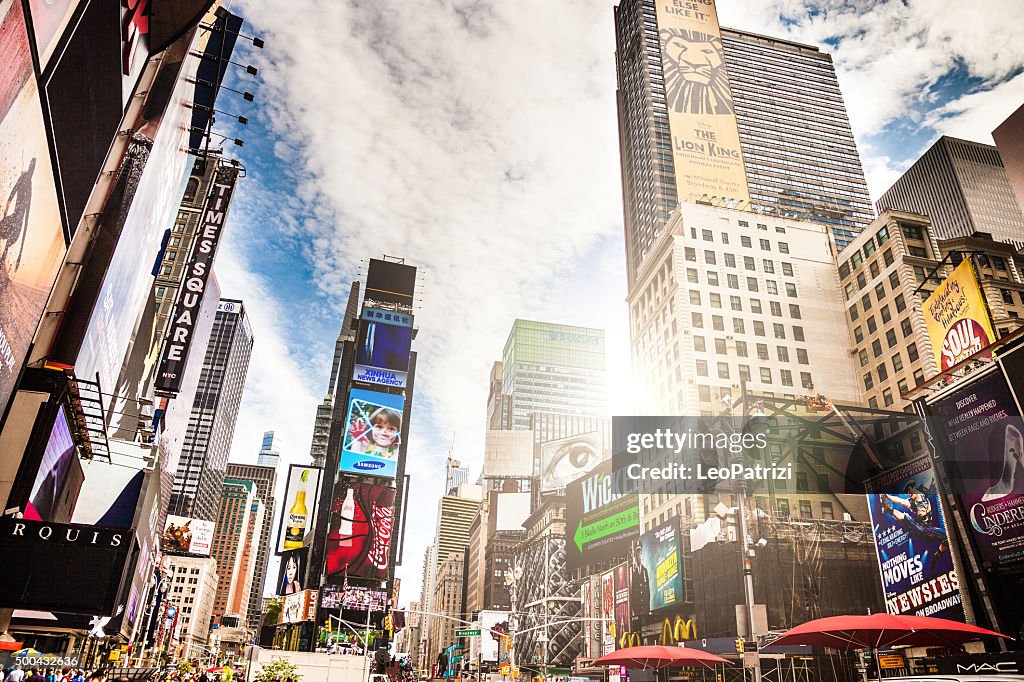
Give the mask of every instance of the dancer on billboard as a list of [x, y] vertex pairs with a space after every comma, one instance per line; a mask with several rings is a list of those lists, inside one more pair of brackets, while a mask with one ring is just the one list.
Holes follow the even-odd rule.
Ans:
[[1000, 479], [988, 489], [981, 499], [982, 503], [996, 500], [1011, 494], [1024, 494], [1024, 473], [1017, 470], [1024, 465], [1021, 454], [1024, 453], [1024, 439], [1020, 430], [1013, 425], [1006, 425], [1003, 443], [1002, 463]]
[[915, 481], [910, 480], [904, 488], [905, 496], [886, 494], [881, 495], [882, 512], [894, 519], [913, 536], [940, 543], [937, 552], [930, 558], [930, 564], [934, 564], [942, 554], [948, 550], [946, 534], [935, 515], [932, 503], [926, 492], [921, 490]]

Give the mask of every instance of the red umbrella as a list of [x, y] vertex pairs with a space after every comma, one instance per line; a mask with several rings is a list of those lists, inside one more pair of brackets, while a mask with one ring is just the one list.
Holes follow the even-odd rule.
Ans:
[[656, 670], [669, 667], [700, 666], [711, 668], [718, 663], [730, 663], [727, 659], [718, 656], [698, 649], [690, 649], [674, 646], [637, 646], [618, 650], [594, 660], [592, 665], [619, 665], [642, 670], [654, 669]]
[[[828, 617], [806, 622], [789, 630], [767, 646], [786, 645], [802, 645], [821, 646], [845, 651], [865, 649], [871, 649], [878, 665], [877, 650], [882, 647], [897, 645], [935, 646], [958, 647], [964, 643], [985, 636], [1007, 637], [999, 633], [972, 625], [935, 617], [900, 616], [883, 613], [865, 615]], [[880, 666], [877, 672], [881, 680]]]
[[972, 625], [941, 618], [893, 615], [884, 613], [865, 615], [828, 617], [807, 622], [785, 632], [769, 646], [784, 645], [805, 645], [820, 646], [847, 651], [896, 645], [939, 646], [958, 647], [964, 643], [985, 636], [1007, 637], [999, 633]]

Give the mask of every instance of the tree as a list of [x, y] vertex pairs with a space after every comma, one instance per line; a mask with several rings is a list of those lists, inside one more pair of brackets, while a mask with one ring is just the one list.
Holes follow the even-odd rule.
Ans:
[[264, 665], [254, 677], [254, 682], [283, 682], [286, 680], [291, 680], [291, 682], [298, 682], [302, 676], [297, 667], [286, 660], [282, 659], [275, 659], [268, 664]]
[[279, 622], [282, 604], [280, 599], [273, 599], [268, 604], [263, 616], [263, 625], [277, 625]]

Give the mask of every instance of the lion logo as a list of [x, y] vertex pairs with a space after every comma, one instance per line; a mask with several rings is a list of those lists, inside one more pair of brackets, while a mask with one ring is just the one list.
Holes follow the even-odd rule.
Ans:
[[701, 32], [674, 28], [665, 28], [660, 31], [663, 55], [663, 66], [666, 94], [669, 105], [675, 112], [697, 114], [725, 115], [734, 113], [733, 102], [727, 80], [722, 44], [719, 37]]

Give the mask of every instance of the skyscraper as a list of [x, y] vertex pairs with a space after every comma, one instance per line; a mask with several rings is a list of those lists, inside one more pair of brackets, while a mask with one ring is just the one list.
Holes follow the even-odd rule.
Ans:
[[343, 355], [345, 341], [355, 341], [355, 330], [353, 326], [353, 321], [358, 314], [358, 306], [360, 287], [360, 282], [356, 281], [352, 283], [340, 331], [336, 340], [328, 389], [323, 402], [317, 407], [310, 453], [314, 466], [320, 467], [324, 466], [330, 433], [334, 402], [334, 398]]
[[843, 249], [874, 217], [864, 173], [830, 55], [812, 46], [725, 28], [721, 32], [725, 63], [734, 104], [751, 202], [783, 217], [809, 220], [832, 226], [837, 248]]
[[511, 407], [502, 429], [529, 429], [531, 416], [535, 412], [545, 412], [603, 417], [607, 414], [606, 375], [604, 330], [516, 319], [505, 345], [501, 367], [503, 372], [502, 391]]
[[653, 0], [622, 0], [615, 10], [620, 149], [623, 183], [628, 275], [632, 284], [643, 261], [678, 202], [705, 200], [792, 218], [807, 218], [834, 226], [840, 247], [873, 218], [862, 169], [830, 57], [816, 48], [719, 27], [713, 1], [687, 15], [671, 13]]
[[219, 579], [212, 614], [215, 620], [226, 614], [239, 616], [241, 621], [247, 621], [254, 572], [256, 567], [259, 543], [266, 517], [264, 504], [257, 494], [256, 484], [252, 481], [225, 477], [222, 488], [222, 495], [213, 540], [212, 555], [216, 560]]
[[876, 203], [880, 212], [889, 209], [927, 215], [931, 220], [936, 236], [940, 239], [968, 237], [978, 232], [991, 234], [994, 240], [1013, 243], [1019, 247], [1024, 246], [1024, 217], [999, 152], [994, 146], [943, 136], [916, 161]]
[[280, 441], [276, 441], [276, 435], [274, 431], [264, 431], [263, 439], [257, 462], [261, 466], [276, 468], [280, 461], [280, 451], [277, 446]]
[[256, 495], [262, 500], [265, 507], [265, 517], [258, 543], [255, 567], [253, 571], [248, 608], [247, 624], [249, 628], [254, 629], [258, 627], [262, 613], [262, 599], [269, 557], [269, 550], [274, 527], [276, 501], [274, 496], [276, 486], [276, 462], [280, 455], [268, 456], [267, 440], [265, 436], [259, 459], [260, 464], [255, 465], [235, 463], [228, 463], [225, 475], [230, 478], [253, 481], [256, 486]]
[[169, 514], [212, 520], [217, 517], [218, 505], [253, 344], [253, 337], [242, 301], [221, 298], [205, 355], [202, 370], [168, 507]]

